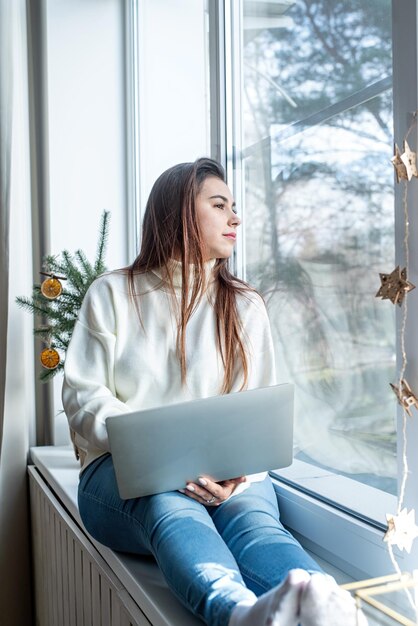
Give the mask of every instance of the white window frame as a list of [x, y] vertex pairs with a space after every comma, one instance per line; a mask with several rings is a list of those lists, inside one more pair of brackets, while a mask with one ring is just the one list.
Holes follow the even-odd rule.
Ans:
[[141, 101], [140, 78], [139, 66], [140, 62], [140, 49], [139, 40], [140, 34], [139, 11], [139, 0], [127, 0], [124, 4], [124, 12], [125, 34], [124, 40], [125, 46], [125, 91], [126, 105], [125, 109], [126, 121], [126, 186], [127, 192], [126, 197], [129, 233], [128, 238], [128, 259], [135, 259], [140, 246], [140, 226], [142, 222], [141, 203], [141, 189], [140, 166], [141, 161], [140, 140], [140, 122], [142, 110]]
[[[401, 144], [411, 123], [412, 115], [418, 111], [418, 0], [392, 0], [393, 48], [394, 134], [395, 143]], [[416, 452], [418, 445], [418, 415], [414, 410], [413, 418], [406, 421], [407, 456], [409, 473], [403, 505], [418, 512], [418, 456]], [[405, 375], [414, 390], [418, 387], [418, 290], [414, 290], [408, 297], [408, 319], [406, 328], [405, 345], [408, 362]], [[416, 210], [418, 203], [418, 179], [413, 179], [408, 185], [409, 227], [409, 280], [418, 287], [418, 214]], [[395, 235], [396, 249], [395, 254], [396, 264], [405, 264], [403, 245], [405, 225], [403, 203], [404, 183], [395, 185]], [[398, 445], [398, 469], [399, 485], [403, 472], [402, 458], [403, 442], [403, 413], [399, 407], [397, 421]], [[418, 568], [418, 543], [416, 539], [410, 555], [405, 557], [405, 566], [411, 571]], [[417, 149], [418, 124], [407, 138], [413, 150]], [[402, 317], [402, 310], [397, 308], [397, 320], [398, 338]], [[402, 361], [400, 346], [398, 341], [397, 352], [398, 371]]]
[[[275, 473], [274, 484], [280, 500], [282, 520], [300, 539], [307, 548], [356, 579], [371, 577], [394, 572], [387, 547], [383, 540], [386, 525], [373, 523], [370, 518], [383, 520], [385, 513], [396, 513], [397, 499], [352, 480], [341, 477], [321, 477], [318, 468], [312, 466], [316, 477], [316, 488], [309, 484], [309, 477], [299, 481], [299, 489], [289, 483], [298, 475], [306, 475], [306, 464], [296, 462], [284, 481]], [[242, 71], [240, 64], [242, 10], [243, 0], [216, 0], [217, 7], [223, 5], [223, 19], [217, 34], [225, 39], [217, 45], [224, 51], [225, 78], [223, 99], [225, 103], [225, 122], [217, 126], [225, 128], [225, 155], [220, 155], [226, 168], [229, 183], [245, 220], [242, 167], [241, 120], [238, 105], [241, 91]], [[411, 122], [411, 116], [418, 108], [418, 40], [417, 36], [418, 0], [392, 0], [394, 122], [394, 135], [396, 143], [401, 144]], [[406, 376], [413, 389], [418, 390], [418, 324], [412, 321], [418, 319], [418, 288], [408, 296], [408, 322], [406, 330], [406, 349], [408, 360]], [[418, 455], [412, 452], [418, 445], [418, 412], [406, 424], [408, 445], [407, 456], [410, 473], [403, 506], [418, 511]], [[415, 179], [408, 184], [410, 262], [409, 279], [418, 287], [418, 212], [418, 183]], [[395, 185], [395, 228], [396, 264], [404, 265], [403, 240], [404, 236], [403, 185]], [[346, 488], [353, 501], [360, 496], [363, 502], [364, 520], [347, 510], [347, 506], [338, 507], [333, 504], [332, 492]], [[411, 571], [418, 568], [418, 540], [415, 540], [411, 554], [393, 549], [400, 568]], [[402, 474], [402, 439], [403, 417], [400, 408], [397, 415], [399, 484]], [[237, 250], [235, 262], [238, 275], [244, 276], [245, 244], [241, 236], [241, 244]], [[413, 149], [417, 146], [417, 126], [408, 138]], [[401, 322], [402, 310], [397, 310], [396, 321], [398, 338]], [[401, 357], [398, 345], [398, 372]]]

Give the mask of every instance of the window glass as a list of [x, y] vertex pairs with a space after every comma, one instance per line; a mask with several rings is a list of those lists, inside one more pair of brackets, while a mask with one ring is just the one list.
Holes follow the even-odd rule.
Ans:
[[350, 1], [308, 0], [269, 2], [243, 0], [243, 72], [242, 105], [245, 230], [245, 278], [263, 294], [268, 308], [277, 352], [279, 382], [293, 381], [296, 386], [296, 458], [345, 475], [391, 493], [396, 493], [396, 400], [388, 383], [395, 382], [395, 307], [374, 297], [380, 285], [379, 272], [390, 272], [394, 267], [394, 233], [392, 149], [391, 4], [389, 0]]

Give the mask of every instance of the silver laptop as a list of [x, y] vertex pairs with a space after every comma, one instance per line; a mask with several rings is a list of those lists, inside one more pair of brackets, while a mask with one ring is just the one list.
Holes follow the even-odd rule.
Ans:
[[294, 388], [290, 383], [196, 400], [106, 418], [106, 424], [120, 497], [124, 499], [149, 495], [184, 488], [187, 482], [194, 481], [201, 475], [207, 475], [218, 481], [288, 466], [293, 462], [293, 406]]

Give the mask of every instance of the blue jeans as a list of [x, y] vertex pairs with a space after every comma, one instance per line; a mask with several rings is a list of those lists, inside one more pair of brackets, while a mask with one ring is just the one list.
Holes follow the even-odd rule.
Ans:
[[78, 494], [80, 515], [87, 530], [96, 540], [117, 551], [154, 556], [170, 588], [185, 606], [210, 626], [227, 626], [233, 608], [238, 602], [259, 596], [283, 581], [290, 569], [301, 568], [311, 572], [322, 570], [280, 522], [276, 495], [270, 479], [251, 484], [247, 490], [216, 507], [205, 506], [177, 491], [128, 500], [119, 499], [111, 455], [107, 454], [94, 461], [82, 472]]

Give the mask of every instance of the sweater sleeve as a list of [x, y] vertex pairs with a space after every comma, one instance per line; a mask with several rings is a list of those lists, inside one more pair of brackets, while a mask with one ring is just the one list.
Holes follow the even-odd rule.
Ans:
[[64, 380], [62, 394], [63, 405], [71, 428], [96, 448], [108, 451], [109, 447], [105, 422], [106, 417], [127, 412], [131, 409], [126, 404], [117, 399], [115, 389], [113, 374], [114, 370], [116, 335], [116, 326], [114, 304], [112, 290], [105, 276], [96, 280], [85, 295], [66, 355], [64, 370]]

